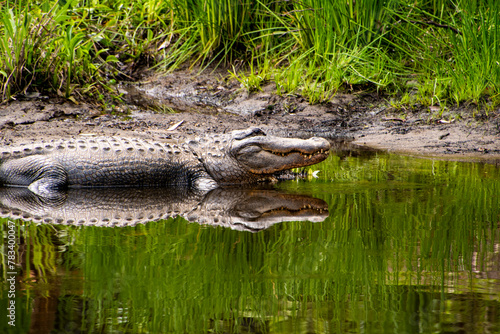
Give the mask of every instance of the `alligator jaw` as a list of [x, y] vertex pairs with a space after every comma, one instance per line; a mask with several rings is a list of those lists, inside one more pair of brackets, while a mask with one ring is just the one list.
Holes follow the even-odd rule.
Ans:
[[326, 159], [329, 154], [330, 145], [328, 141], [322, 138], [318, 138], [314, 137], [306, 140], [293, 138], [284, 138], [268, 136], [254, 136], [233, 142], [233, 146], [231, 152], [240, 165], [244, 167], [250, 173], [259, 175], [270, 174], [299, 167], [304, 167], [318, 163]]

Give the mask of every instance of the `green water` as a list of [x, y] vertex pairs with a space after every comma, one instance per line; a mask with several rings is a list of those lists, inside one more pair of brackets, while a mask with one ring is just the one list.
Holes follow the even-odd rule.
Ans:
[[[328, 201], [330, 216], [322, 222], [284, 222], [257, 233], [202, 226], [179, 218], [132, 227], [116, 228], [39, 225], [15, 221], [15, 232], [17, 237], [16, 264], [15, 328], [10, 326], [5, 315], [0, 320], [0, 332], [25, 333], [225, 333], [500, 333], [500, 169], [494, 165], [430, 160], [388, 155], [373, 155], [369, 157], [333, 157], [313, 168], [321, 170], [317, 179], [283, 182], [275, 187], [288, 192], [308, 195]], [[1, 316], [11, 299], [8, 295], [8, 254], [5, 246], [2, 269], [3, 281], [0, 302]], [[8, 234], [8, 221], [4, 218], [2, 226], [5, 242]]]

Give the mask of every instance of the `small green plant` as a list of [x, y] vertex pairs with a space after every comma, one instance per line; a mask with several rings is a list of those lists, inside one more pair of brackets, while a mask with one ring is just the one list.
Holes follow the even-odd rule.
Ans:
[[233, 70], [228, 70], [230, 77], [235, 79], [240, 82], [243, 88], [250, 92], [258, 91], [262, 91], [262, 85], [270, 79], [272, 75], [272, 70], [270, 64], [270, 60], [266, 57], [262, 62], [258, 58], [249, 62], [249, 69], [246, 71], [239, 71], [239, 73], [233, 65]]
[[62, 47], [65, 57], [67, 63], [65, 67], [67, 69], [66, 82], [65, 97], [69, 98], [71, 94], [71, 85], [73, 72], [77, 71], [76, 67], [76, 63], [75, 54], [80, 46], [84, 41], [84, 33], [80, 32], [75, 34], [73, 31], [74, 25], [67, 25], [66, 32], [62, 40]]

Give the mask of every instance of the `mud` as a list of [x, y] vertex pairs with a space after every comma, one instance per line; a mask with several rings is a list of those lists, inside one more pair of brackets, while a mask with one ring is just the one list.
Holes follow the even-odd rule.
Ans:
[[82, 135], [112, 135], [162, 139], [172, 139], [204, 134], [225, 132], [250, 126], [258, 126], [270, 133], [281, 136], [300, 137], [321, 136], [330, 140], [338, 150], [357, 148], [371, 148], [402, 154], [438, 157], [455, 160], [487, 161], [500, 164], [500, 109], [489, 111], [487, 116], [473, 105], [449, 108], [444, 113], [417, 105], [404, 109], [393, 108], [385, 96], [360, 91], [349, 94], [338, 94], [328, 103], [311, 105], [301, 96], [277, 96], [273, 84], [265, 85], [261, 91], [249, 93], [242, 89], [237, 81], [228, 79], [225, 71], [200, 73], [185, 71], [149, 78], [137, 83], [122, 83], [116, 87], [127, 104], [102, 112], [102, 107], [92, 103], [75, 104], [67, 100], [47, 97], [34, 93], [0, 105], [0, 145], [8, 145], [37, 140]]

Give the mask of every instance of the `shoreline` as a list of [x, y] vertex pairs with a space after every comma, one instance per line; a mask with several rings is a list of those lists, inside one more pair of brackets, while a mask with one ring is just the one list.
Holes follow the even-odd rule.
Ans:
[[294, 95], [276, 96], [274, 84], [269, 84], [261, 91], [249, 93], [233, 80], [224, 81], [212, 74], [194, 74], [181, 71], [159, 77], [150, 78], [146, 83], [131, 83], [118, 85], [126, 103], [106, 112], [99, 109], [96, 104], [86, 103], [77, 104], [61, 98], [36, 97], [0, 104], [0, 145], [7, 145], [81, 135], [133, 136], [163, 140], [180, 140], [193, 136], [224, 132], [254, 126], [260, 127], [270, 134], [287, 137], [300, 137], [323, 136], [336, 145], [344, 143], [381, 150], [391, 153], [451, 160], [476, 161], [488, 161], [499, 164], [500, 158], [500, 107], [492, 111], [485, 118], [480, 111], [473, 117], [469, 106], [450, 107], [439, 113], [433, 112], [424, 106], [416, 106], [411, 110], [399, 110], [391, 106], [387, 99], [372, 93], [338, 94], [327, 103], [310, 105], [304, 98]]

